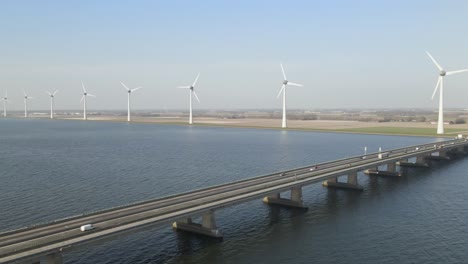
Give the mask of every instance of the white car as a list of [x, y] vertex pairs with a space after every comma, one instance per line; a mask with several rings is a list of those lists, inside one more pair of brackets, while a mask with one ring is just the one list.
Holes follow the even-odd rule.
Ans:
[[84, 231], [88, 231], [94, 229], [95, 227], [91, 224], [85, 224], [87, 225], [82, 225], [80, 228], [80, 230], [84, 232]]

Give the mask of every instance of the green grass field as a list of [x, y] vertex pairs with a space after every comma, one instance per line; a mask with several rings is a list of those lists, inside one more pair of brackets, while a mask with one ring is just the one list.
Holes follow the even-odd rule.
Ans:
[[[342, 129], [336, 131], [360, 133], [385, 134], [405, 135], [424, 136], [438, 136], [435, 128], [419, 128], [397, 127], [368, 127], [364, 128], [360, 128]], [[464, 131], [459, 129], [445, 129], [445, 136], [455, 136], [458, 134], [468, 134], [468, 131]]]

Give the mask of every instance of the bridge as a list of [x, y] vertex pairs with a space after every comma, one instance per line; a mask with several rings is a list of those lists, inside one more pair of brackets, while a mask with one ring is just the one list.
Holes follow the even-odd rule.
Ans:
[[[222, 233], [215, 222], [215, 211], [225, 207], [261, 198], [265, 203], [300, 208], [306, 208], [302, 200], [302, 187], [321, 181], [325, 187], [362, 190], [357, 177], [358, 172], [364, 172], [371, 175], [398, 177], [402, 175], [404, 167], [429, 167], [434, 160], [448, 160], [459, 155], [464, 155], [468, 142], [466, 138], [459, 138], [450, 140], [412, 146], [342, 159], [279, 172], [184, 193], [77, 216], [67, 218], [48, 223], [0, 233], [0, 263], [46, 263], [57, 264], [62, 263], [62, 253], [74, 249], [84, 244], [112, 238], [129, 233], [172, 223], [174, 229], [186, 231], [221, 239]], [[93, 229], [82, 232], [79, 227], [92, 223]], [[192, 219], [201, 216], [201, 223], [195, 223]], [[290, 192], [290, 197], [281, 197], [282, 192]], [[346, 181], [339, 182], [340, 176], [346, 177]]]

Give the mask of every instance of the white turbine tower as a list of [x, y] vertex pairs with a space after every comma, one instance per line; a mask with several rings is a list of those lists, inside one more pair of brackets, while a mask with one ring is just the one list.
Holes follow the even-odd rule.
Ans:
[[190, 109], [189, 120], [189, 124], [193, 124], [192, 113], [192, 92], [198, 102], [200, 102], [200, 101], [195, 91], [194, 90], [196, 84], [200, 75], [199, 73], [191, 86], [181, 86], [177, 88], [185, 89], [189, 89], [190, 95], [189, 107]]
[[86, 109], [86, 97], [89, 96], [96, 97], [95, 95], [89, 94], [86, 90], [84, 85], [82, 81], [82, 84], [83, 94], [80, 101], [81, 102], [83, 102], [83, 111], [84, 115], [83, 116], [83, 120], [87, 120]]
[[50, 118], [53, 119], [53, 115], [54, 111], [53, 113], [54, 105], [54, 98], [57, 93], [58, 93], [58, 89], [57, 91], [56, 89], [54, 93], [52, 93], [48, 91], [45, 91], [49, 94], [50, 98]]
[[436, 86], [432, 96], [432, 100], [433, 100], [438, 88], [440, 87], [439, 92], [439, 106], [438, 119], [437, 134], [444, 134], [444, 129], [443, 108], [443, 85], [444, 77], [446, 76], [468, 71], [468, 69], [467, 69], [452, 71], [447, 72], [441, 67], [431, 55], [427, 50], [426, 52], [427, 54], [436, 66], [440, 72]]
[[25, 112], [24, 117], [27, 118], [28, 116], [27, 110], [28, 110], [27, 104], [27, 100], [30, 99], [32, 99], [32, 97], [28, 96], [25, 90], [23, 90], [24, 96], [24, 106]]
[[3, 112], [3, 116], [6, 117], [7, 113], [7, 103], [11, 102], [8, 100], [7, 91], [6, 89], [5, 91], [5, 97], [1, 99], [3, 100], [0, 101], [3, 101], [3, 108], [4, 108]]
[[282, 124], [282, 128], [287, 128], [286, 108], [286, 89], [288, 85], [302, 87], [303, 85], [295, 83], [290, 82], [288, 81], [282, 64], [280, 64], [283, 75], [284, 78], [282, 87], [278, 94], [277, 99], [283, 92], [283, 109]]
[[129, 122], [131, 121], [130, 110], [130, 97], [131, 93], [137, 90], [142, 88], [143, 87], [138, 87], [133, 89], [129, 89], [123, 82], [121, 82], [122, 86], [127, 90], [128, 96], [128, 110], [127, 121]]

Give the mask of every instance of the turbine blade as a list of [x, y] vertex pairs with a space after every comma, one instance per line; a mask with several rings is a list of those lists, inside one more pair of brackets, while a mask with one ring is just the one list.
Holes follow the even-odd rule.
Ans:
[[55, 91], [52, 95], [54, 96], [60, 91], [58, 89], [56, 90]]
[[133, 89], [132, 88], [131, 92], [137, 91], [138, 90], [142, 88], [143, 87], [138, 87]]
[[193, 93], [198, 102], [200, 103], [200, 101], [195, 91], [193, 91]]
[[443, 69], [436, 61], [428, 51], [426, 51], [427, 54], [439, 70], [442, 71]]
[[86, 90], [83, 82], [81, 82], [82, 86], [83, 92], [86, 93]]
[[83, 102], [85, 95], [82, 95], [80, 102], [81, 104]]
[[286, 87], [283, 83], [282, 87], [279, 92], [277, 96], [278, 99], [279, 97], [285, 88]]
[[51, 96], [52, 94], [48, 91], [45, 92]]
[[468, 69], [462, 69], [464, 70], [451, 71], [446, 73], [446, 75], [451, 75], [464, 72], [468, 72]]
[[121, 81], [122, 86], [128, 91], [131, 90]]
[[24, 96], [28, 96], [27, 95], [24, 89], [23, 88], [23, 92]]
[[199, 72], [197, 76], [195, 79], [195, 81], [194, 81], [192, 86], [195, 87], [196, 84], [199, 78], [200, 74]]
[[95, 97], [97, 96], [87, 93], [87, 96]]
[[287, 85], [298, 86], [299, 87], [303, 87], [303, 85], [295, 83], [289, 82], [288, 81]]
[[431, 100], [433, 100], [436, 93], [438, 89], [439, 85], [441, 81], [441, 77], [442, 78], [444, 77], [439, 76], [437, 83], [431, 98], [433, 99]]
[[189, 86], [180, 86], [175, 88], [184, 89], [188, 89], [191, 87]]
[[284, 79], [285, 80], [287, 80], [287, 78], [282, 64], [280, 64], [282, 72]]

